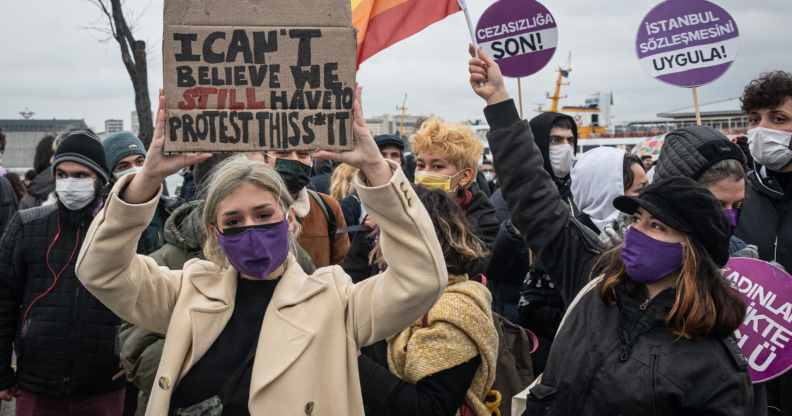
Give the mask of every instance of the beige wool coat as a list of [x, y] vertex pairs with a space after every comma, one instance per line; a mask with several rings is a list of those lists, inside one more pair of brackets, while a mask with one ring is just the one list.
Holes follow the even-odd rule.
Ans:
[[[448, 280], [443, 254], [428, 214], [402, 172], [396, 167], [389, 184], [375, 188], [365, 187], [357, 177], [356, 184], [361, 200], [381, 229], [383, 253], [390, 266], [386, 272], [357, 284], [337, 266], [320, 269], [309, 277], [297, 264], [291, 255], [263, 319], [251, 380], [249, 410], [252, 415], [297, 415], [340, 416], [363, 415], [357, 361], [360, 348], [398, 333], [428, 311], [441, 294]], [[233, 313], [238, 273], [230, 268], [223, 271], [208, 261], [190, 260], [181, 271], [159, 267], [150, 258], [134, 254], [138, 239], [154, 214], [159, 196], [144, 204], [132, 205], [119, 199], [119, 193], [132, 178], [127, 174], [112, 190], [105, 208], [94, 219], [78, 258], [76, 272], [84, 286], [122, 319], [152, 331], [167, 335], [146, 415], [167, 416], [172, 393], [180, 381], [217, 339]]]

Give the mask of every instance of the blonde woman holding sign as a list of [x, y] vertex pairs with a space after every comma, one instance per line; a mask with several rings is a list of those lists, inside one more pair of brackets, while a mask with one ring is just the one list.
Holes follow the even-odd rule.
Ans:
[[317, 157], [341, 161], [361, 170], [354, 182], [368, 213], [380, 224], [383, 252], [390, 266], [386, 272], [356, 285], [339, 267], [324, 268], [309, 276], [298, 266], [291, 252], [294, 239], [289, 233], [287, 213], [293, 201], [278, 174], [264, 163], [237, 157], [223, 163], [210, 180], [203, 215], [208, 234], [205, 250], [207, 261], [192, 260], [181, 270], [160, 269], [149, 257], [135, 255], [135, 244], [154, 212], [163, 178], [209, 155], [162, 156], [165, 98], [161, 97], [154, 142], [142, 172], [122, 178], [113, 189], [104, 210], [97, 215], [77, 263], [77, 273], [86, 288], [118, 315], [137, 325], [167, 335], [147, 415], [243, 414], [268, 415], [363, 415], [363, 410], [357, 364], [359, 348], [398, 333], [428, 311], [445, 287], [448, 278], [443, 255], [428, 214], [400, 169], [384, 161], [363, 120], [358, 94], [353, 116], [356, 147], [347, 153], [318, 152]]

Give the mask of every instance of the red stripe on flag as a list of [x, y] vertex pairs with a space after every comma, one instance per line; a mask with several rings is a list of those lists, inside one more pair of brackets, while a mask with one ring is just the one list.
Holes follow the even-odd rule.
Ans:
[[363, 42], [358, 48], [358, 65], [370, 57], [389, 46], [418, 32], [430, 25], [452, 14], [461, 10], [456, 0], [409, 0], [374, 17], [369, 21]]

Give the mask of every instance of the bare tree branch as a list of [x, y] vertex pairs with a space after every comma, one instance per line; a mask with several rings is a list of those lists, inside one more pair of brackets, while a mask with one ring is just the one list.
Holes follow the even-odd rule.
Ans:
[[[86, 27], [86, 29], [105, 34], [111, 36], [107, 39], [115, 39], [120, 49], [122, 61], [132, 82], [135, 94], [135, 102], [140, 128], [139, 136], [148, 147], [153, 133], [153, 122], [151, 112], [151, 106], [148, 88], [147, 54], [145, 42], [136, 39], [125, 15], [123, 0], [86, 0], [96, 6], [107, 21], [107, 28]], [[132, 16], [134, 24], [141, 15], [135, 16], [134, 12], [127, 10], [126, 15]]]

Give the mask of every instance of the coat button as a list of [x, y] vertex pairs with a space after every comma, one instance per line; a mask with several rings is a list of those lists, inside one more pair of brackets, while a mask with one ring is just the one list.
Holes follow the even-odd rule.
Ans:
[[308, 416], [312, 415], [314, 408], [314, 403], [315, 402], [311, 401], [305, 404], [305, 414]]
[[168, 390], [170, 387], [170, 382], [168, 378], [164, 376], [161, 376], [158, 381], [158, 384], [160, 388], [164, 390]]

